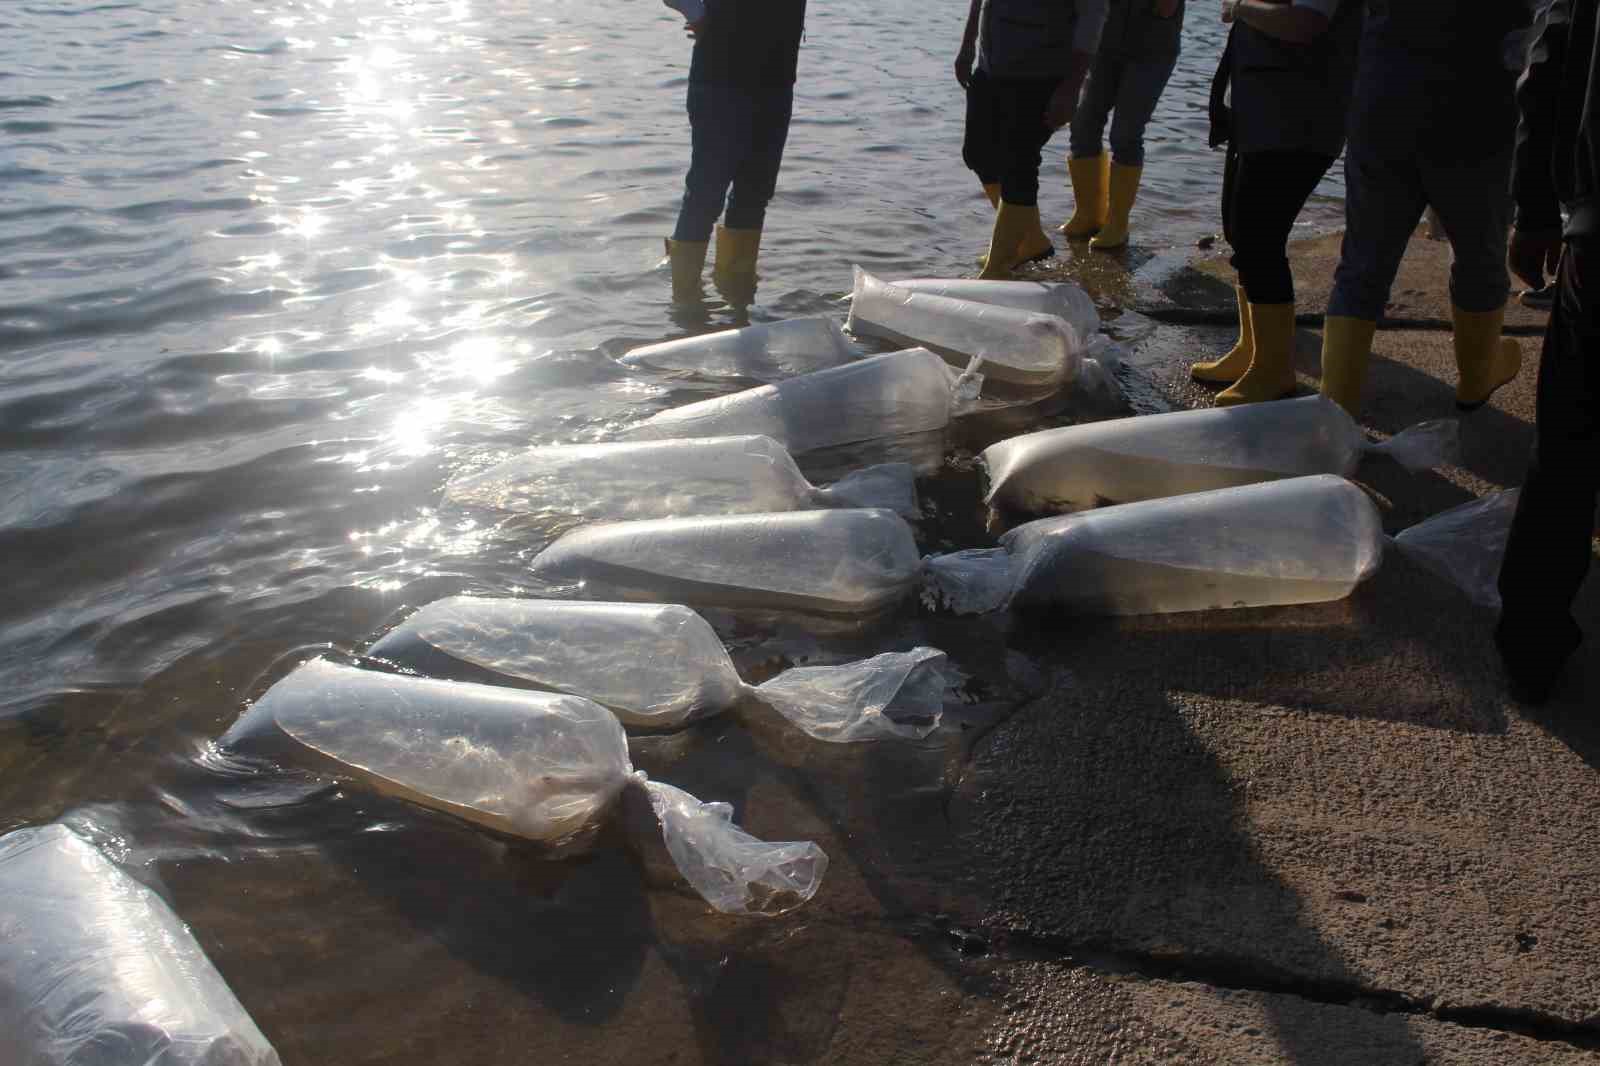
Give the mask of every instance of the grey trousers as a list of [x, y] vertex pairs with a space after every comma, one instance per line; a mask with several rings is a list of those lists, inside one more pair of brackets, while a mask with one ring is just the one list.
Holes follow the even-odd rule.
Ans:
[[1109, 116], [1111, 126], [1109, 138], [1114, 161], [1125, 166], [1142, 166], [1144, 161], [1144, 133], [1179, 57], [1175, 53], [1166, 57], [1134, 59], [1103, 55], [1097, 58], [1085, 83], [1070, 129], [1069, 151], [1074, 158], [1096, 157], [1103, 151], [1102, 140]]
[[1466, 312], [1494, 311], [1506, 302], [1510, 289], [1506, 260], [1511, 213], [1510, 181], [1512, 146], [1508, 137], [1504, 150], [1479, 160], [1442, 162], [1428, 159], [1418, 150], [1398, 157], [1385, 156], [1352, 138], [1346, 152], [1346, 228], [1327, 314], [1376, 321], [1381, 317], [1406, 247], [1427, 206], [1433, 206], [1453, 250], [1449, 293], [1455, 306]]

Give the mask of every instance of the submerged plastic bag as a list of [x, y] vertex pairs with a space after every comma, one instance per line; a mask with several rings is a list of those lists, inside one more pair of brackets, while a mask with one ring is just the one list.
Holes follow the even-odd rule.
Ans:
[[715, 606], [795, 608], [825, 613], [862, 614], [888, 607], [913, 589], [920, 563], [911, 529], [890, 511], [853, 509], [612, 523], [585, 527], [562, 536], [532, 560], [532, 573], [554, 591], [570, 590], [588, 599], [639, 599]]
[[989, 379], [1022, 386], [1051, 387], [1073, 381], [1087, 340], [1073, 326], [1059, 316], [908, 290], [879, 280], [857, 267], [848, 328], [854, 334], [906, 345], [921, 345], [962, 366], [979, 357], [984, 375]]
[[1083, 338], [1092, 337], [1100, 327], [1099, 315], [1093, 301], [1084, 290], [1071, 283], [1014, 280], [998, 281], [961, 279], [918, 278], [893, 280], [887, 283], [906, 291], [966, 300], [1038, 313], [1056, 315], [1071, 324]]
[[1519, 490], [1514, 489], [1494, 493], [1450, 509], [1405, 530], [1393, 538], [1395, 544], [1406, 556], [1457, 587], [1475, 604], [1496, 610], [1502, 607], [1498, 581], [1511, 526], [1519, 499]]
[[928, 560], [924, 594], [929, 603], [967, 614], [1016, 606], [1049, 605], [1087, 614], [1140, 614], [1309, 603], [1342, 599], [1380, 566], [1385, 542], [1377, 509], [1362, 490], [1339, 476], [1316, 475], [1121, 505], [1030, 522], [1005, 534], [998, 549], [960, 552]]
[[17, 830], [0, 838], [0, 1061], [10, 1066], [278, 1066], [279, 1058], [185, 926], [154, 891], [135, 880], [68, 828], [59, 824]]
[[1369, 444], [1361, 429], [1341, 407], [1318, 395], [1285, 401], [1137, 416], [1039, 431], [999, 442], [982, 453], [990, 482], [986, 502], [1030, 513], [1056, 512], [1113, 503], [1125, 503], [1319, 473], [1351, 475], [1365, 453], [1387, 453], [1412, 470], [1428, 469], [1452, 457], [1460, 435], [1456, 419], [1421, 423], [1381, 444]]
[[623, 727], [613, 714], [588, 698], [389, 674], [313, 660], [276, 683], [221, 740], [230, 747], [270, 730], [306, 752], [318, 767], [381, 792], [509, 834], [558, 844], [600, 821], [628, 786], [646, 789], [679, 872], [717, 909], [729, 913], [782, 913], [814, 895], [828, 860], [813, 842], [762, 843], [733, 824], [727, 804], [703, 804], [679, 790], [649, 780], [632, 768]]
[[822, 317], [803, 317], [679, 339], [633, 348], [619, 359], [624, 364], [717, 377], [736, 377], [771, 382], [840, 365], [857, 356], [836, 321]]
[[[454, 658], [504, 676], [590, 699], [609, 708], [628, 726], [673, 727], [729, 709], [746, 697], [771, 707], [815, 739], [840, 742], [925, 737], [937, 726], [945, 687], [943, 652], [924, 647], [842, 665], [794, 668], [761, 685], [746, 685], [710, 624], [690, 608], [673, 605], [453, 597], [424, 606], [371, 648], [370, 653], [407, 666], [406, 646], [417, 640]], [[921, 724], [896, 721], [896, 717], [919, 719]]]
[[535, 447], [482, 472], [451, 481], [444, 493], [450, 501], [524, 513], [568, 515], [594, 520], [766, 512], [835, 507], [884, 507], [910, 516], [917, 513], [914, 469], [906, 463], [879, 464], [856, 472], [822, 489], [809, 484], [783, 446], [768, 437], [744, 436]]
[[943, 429], [961, 404], [976, 398], [982, 378], [974, 373], [959, 374], [939, 357], [923, 348], [882, 354], [826, 370], [661, 412], [632, 428], [625, 436], [636, 440], [757, 434], [773, 438], [795, 455], [827, 447]]

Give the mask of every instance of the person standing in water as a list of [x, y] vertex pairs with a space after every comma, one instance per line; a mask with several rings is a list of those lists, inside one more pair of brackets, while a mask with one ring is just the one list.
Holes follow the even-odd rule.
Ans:
[[756, 264], [767, 206], [774, 194], [790, 124], [799, 50], [804, 28], [807, 0], [669, 0], [669, 5], [684, 12], [694, 44], [687, 97], [692, 149], [682, 204], [673, 235], [666, 240], [674, 302], [693, 303], [702, 298], [701, 278], [712, 232], [717, 227], [713, 279], [719, 293], [731, 304], [744, 307], [753, 301], [756, 285]]
[[955, 67], [956, 77], [968, 95], [962, 159], [977, 175], [997, 213], [981, 279], [1006, 279], [1016, 266], [1052, 256], [1055, 249], [1041, 227], [1037, 199], [1041, 151], [1055, 131], [1072, 120], [1082, 85], [1093, 59], [1106, 18], [1108, 0], [972, 0]]
[[[1074, 198], [1074, 216], [1059, 229], [1069, 239], [1093, 238], [1089, 245], [1096, 250], [1114, 250], [1127, 245], [1128, 220], [1138, 192], [1144, 161], [1144, 133], [1179, 58], [1185, 0], [1112, 0], [1098, 51], [1071, 125], [1068, 167]], [[1106, 155], [1102, 138], [1110, 118], [1110, 155]]]
[[[1212, 90], [1212, 145], [1227, 143], [1222, 196], [1222, 222], [1237, 277], [1239, 340], [1222, 358], [1193, 364], [1191, 374], [1199, 382], [1230, 385], [1214, 401], [1219, 406], [1277, 399], [1294, 392], [1295, 288], [1287, 256], [1288, 237], [1301, 210], [1343, 148], [1362, 23], [1363, 0], [1223, 0], [1222, 19], [1234, 24]], [[1231, 109], [1222, 103], [1231, 86]]]

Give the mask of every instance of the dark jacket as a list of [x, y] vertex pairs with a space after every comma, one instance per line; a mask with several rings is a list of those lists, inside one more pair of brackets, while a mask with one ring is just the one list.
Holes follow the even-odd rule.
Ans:
[[1343, 0], [1326, 31], [1311, 42], [1295, 43], [1278, 39], [1241, 22], [1235, 24], [1230, 41], [1232, 100], [1232, 144], [1237, 152], [1301, 151], [1336, 157], [1344, 146], [1347, 116], [1356, 74], [1362, 23], [1362, 0]]
[[1184, 0], [1179, 0], [1177, 11], [1170, 17], [1164, 19], [1155, 12], [1156, 0], [1111, 0], [1100, 42], [1099, 56], [1123, 59], [1164, 59], [1179, 56], [1181, 48], [1181, 36], [1185, 10]]
[[1005, 80], [1058, 79], [1068, 74], [1074, 52], [1096, 54], [1105, 20], [1108, 0], [982, 0], [979, 18], [976, 67], [992, 77]]
[[728, 85], [749, 88], [791, 88], [795, 80], [806, 11], [806, 0], [706, 0], [706, 14], [696, 37], [690, 69], [690, 83]]
[[1564, 231], [1567, 238], [1591, 237], [1600, 232], [1600, 205], [1597, 201], [1597, 158], [1600, 154], [1600, 134], [1595, 127], [1600, 114], [1600, 76], [1600, 20], [1597, 16], [1597, 0], [1554, 0], [1538, 29], [1531, 62], [1518, 87], [1517, 98], [1521, 110], [1513, 185], [1517, 208], [1517, 228], [1528, 231], [1551, 230], [1562, 226], [1560, 208], [1563, 203], [1571, 214]]

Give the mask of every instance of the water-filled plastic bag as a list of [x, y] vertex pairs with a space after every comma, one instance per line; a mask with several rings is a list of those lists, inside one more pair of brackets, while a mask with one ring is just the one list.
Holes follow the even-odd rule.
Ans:
[[719, 911], [779, 913], [809, 899], [820, 883], [828, 859], [813, 842], [762, 843], [732, 824], [726, 804], [705, 804], [632, 770], [623, 727], [612, 713], [595, 702], [576, 696], [390, 674], [313, 660], [276, 683], [221, 740], [232, 748], [268, 731], [302, 750], [314, 769], [512, 835], [558, 844], [605, 818], [627, 786], [647, 789], [678, 869]]
[[836, 320], [822, 317], [803, 317], [672, 340], [631, 349], [619, 361], [625, 364], [706, 376], [774, 381], [837, 366], [857, 356]]
[[1520, 490], [1513, 489], [1494, 493], [1447, 510], [1401, 532], [1393, 540], [1402, 553], [1457, 587], [1475, 604], [1495, 610], [1500, 608], [1499, 576], [1512, 522], [1517, 508]]
[[186, 927], [154, 891], [137, 881], [64, 825], [22, 828], [0, 838], [0, 1061], [9, 1066], [278, 1066], [279, 1058]]
[[1100, 327], [1099, 315], [1091, 297], [1081, 288], [1071, 283], [1016, 280], [1000, 281], [965, 279], [917, 278], [913, 279], [895, 279], [887, 283], [910, 292], [967, 300], [1060, 317], [1073, 326], [1084, 339], [1093, 336]]

